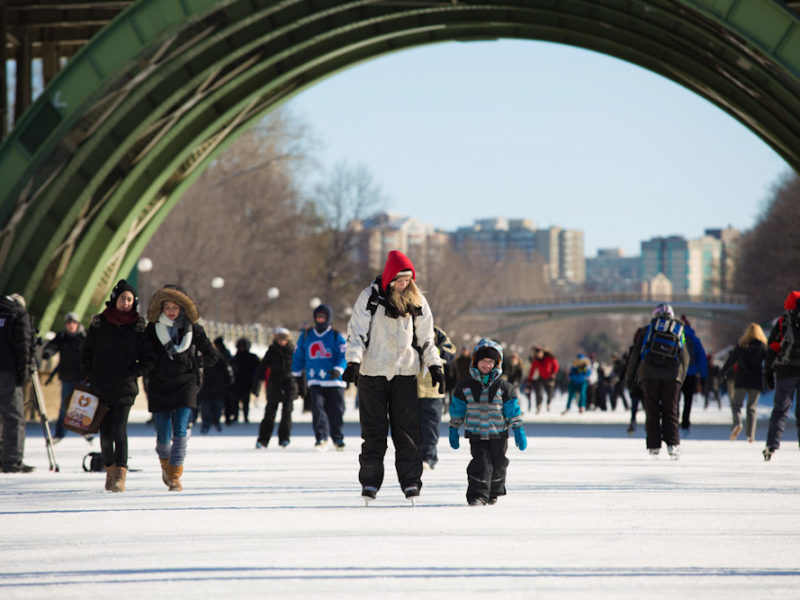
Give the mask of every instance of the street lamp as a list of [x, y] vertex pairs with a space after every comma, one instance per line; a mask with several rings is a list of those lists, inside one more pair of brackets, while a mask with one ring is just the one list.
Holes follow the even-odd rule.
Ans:
[[[213, 289], [217, 290], [221, 290], [224, 286], [224, 279], [218, 276], [211, 279], [211, 285]], [[218, 310], [218, 304], [219, 296], [221, 292], [215, 292], [215, 321], [219, 323]]]
[[268, 307], [272, 303], [277, 299], [278, 299], [280, 295], [280, 291], [278, 287], [272, 286], [267, 291]]
[[[145, 293], [145, 275], [151, 271], [153, 267], [153, 263], [151, 259], [146, 257], [143, 257], [138, 260], [137, 265], [137, 270], [141, 276], [141, 280], [139, 284], [140, 292], [140, 298], [146, 299], [147, 297]], [[144, 305], [147, 306], [147, 302], [145, 299]]]

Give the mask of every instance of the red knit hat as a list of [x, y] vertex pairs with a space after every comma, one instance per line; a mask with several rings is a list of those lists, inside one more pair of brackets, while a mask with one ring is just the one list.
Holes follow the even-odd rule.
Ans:
[[388, 254], [381, 280], [381, 284], [384, 290], [388, 289], [388, 284], [400, 274], [404, 272], [409, 272], [403, 274], [410, 274], [413, 280], [415, 277], [415, 272], [414, 267], [410, 259], [401, 252], [396, 250], [392, 250]]

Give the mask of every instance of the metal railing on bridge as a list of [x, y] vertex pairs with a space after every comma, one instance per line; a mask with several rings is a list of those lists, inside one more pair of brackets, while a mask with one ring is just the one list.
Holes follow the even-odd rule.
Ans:
[[610, 293], [572, 294], [544, 296], [518, 299], [510, 299], [480, 306], [469, 312], [474, 315], [501, 317], [537, 316], [543, 319], [565, 318], [602, 313], [638, 313], [649, 312], [657, 303], [666, 302], [672, 305], [676, 313], [702, 318], [738, 322], [743, 322], [743, 317], [748, 307], [746, 295], [733, 293], [692, 295], [688, 294], [645, 294], [633, 292], [616, 292]]

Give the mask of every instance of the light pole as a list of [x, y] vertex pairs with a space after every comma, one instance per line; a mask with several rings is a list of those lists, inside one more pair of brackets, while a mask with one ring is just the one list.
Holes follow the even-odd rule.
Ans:
[[140, 291], [140, 297], [146, 300], [139, 305], [147, 306], [148, 302], [147, 301], [146, 288], [145, 284], [146, 274], [150, 272], [153, 267], [153, 263], [151, 259], [146, 257], [141, 257], [137, 263], [137, 270], [141, 276], [139, 285]]
[[268, 307], [276, 300], [280, 297], [280, 291], [278, 287], [272, 286], [267, 291]]
[[[217, 290], [221, 290], [224, 286], [224, 279], [218, 276], [211, 279], [211, 285], [213, 289]], [[219, 295], [222, 292], [218, 291], [214, 294], [215, 296], [215, 321], [219, 323], [218, 308]]]

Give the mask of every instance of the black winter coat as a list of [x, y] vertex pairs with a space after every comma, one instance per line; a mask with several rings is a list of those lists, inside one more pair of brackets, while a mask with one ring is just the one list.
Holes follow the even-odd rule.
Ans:
[[203, 368], [203, 382], [198, 394], [198, 398], [200, 402], [212, 402], [220, 399], [224, 400], [231, 391], [234, 378], [233, 370], [228, 352], [222, 353], [216, 350], [217, 360], [215, 364]]
[[257, 376], [263, 379], [267, 369], [271, 370], [267, 384], [267, 397], [279, 391], [288, 394], [287, 399], [294, 400], [298, 395], [296, 380], [291, 376], [294, 347], [291, 342], [283, 346], [274, 342], [270, 345], [258, 367]]
[[[167, 353], [157, 336], [154, 323], [149, 323], [145, 335], [148, 345], [149, 363], [153, 363], [148, 374], [147, 390], [149, 412], [163, 412], [185, 407], [197, 408], [197, 397], [199, 385], [200, 367], [209, 367], [217, 361], [217, 353], [201, 325], [192, 323], [192, 343], [187, 350], [171, 357]], [[203, 355], [198, 357], [198, 351]]]
[[81, 358], [82, 379], [88, 379], [93, 392], [104, 402], [109, 405], [132, 405], [139, 390], [137, 379], [143, 374], [146, 367], [144, 360], [145, 341], [144, 334], [146, 322], [142, 316], [134, 323], [118, 326], [112, 324], [101, 314], [93, 316], [83, 347]]
[[754, 339], [749, 342], [748, 346], [743, 348], [737, 344], [730, 353], [722, 370], [726, 371], [736, 364], [734, 386], [735, 388], [754, 389], [762, 389], [763, 362], [766, 354], [766, 347], [759, 341]]
[[245, 352], [237, 351], [236, 355], [231, 360], [231, 364], [233, 368], [234, 378], [234, 390], [240, 395], [249, 394], [256, 381], [256, 372], [259, 366], [259, 360], [257, 356], [249, 351]]
[[76, 334], [71, 336], [63, 331], [57, 334], [55, 338], [46, 344], [43, 350], [43, 358], [47, 359], [59, 352], [59, 359], [58, 372], [60, 380], [70, 383], [75, 383], [80, 382], [82, 377], [81, 360], [82, 347], [86, 339], [86, 333], [81, 329]]
[[17, 377], [17, 385], [22, 385], [28, 380], [28, 369], [32, 345], [32, 338], [30, 321], [27, 314], [20, 304], [5, 296], [0, 296], [0, 370], [14, 372]]

